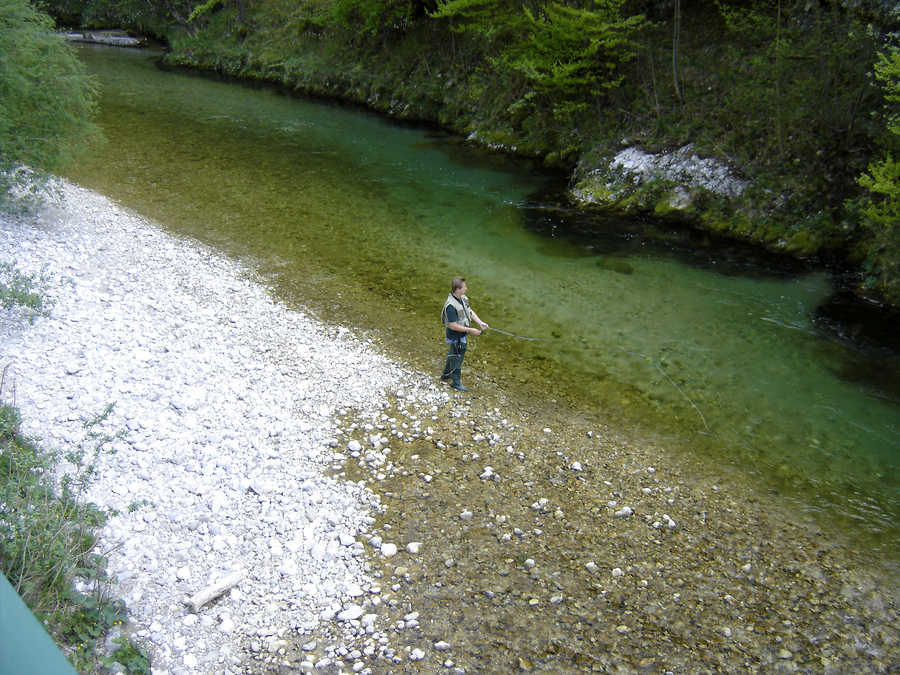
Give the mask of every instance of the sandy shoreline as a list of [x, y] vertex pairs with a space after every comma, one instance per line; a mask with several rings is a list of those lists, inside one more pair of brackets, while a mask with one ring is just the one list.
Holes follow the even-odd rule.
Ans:
[[[562, 408], [539, 419], [492, 385], [469, 396], [452, 395], [431, 377], [390, 362], [372, 344], [273, 302], [248, 271], [203, 247], [169, 237], [152, 224], [79, 187], [64, 185], [65, 201], [28, 223], [0, 217], [0, 253], [24, 271], [51, 274], [52, 315], [29, 326], [11, 314], [0, 321], [0, 358], [15, 365], [17, 398], [28, 432], [59, 448], [79, 441], [79, 418], [116, 399], [113, 423], [127, 429], [127, 438], [105, 462], [91, 498], [120, 512], [103, 531], [113, 575], [159, 672], [268, 672], [282, 668], [340, 672], [669, 671], [890, 672], [900, 669], [896, 584], [857, 564], [857, 557], [806, 519], [793, 522], [763, 496], [725, 476], [699, 477], [650, 441], [637, 445]], [[195, 615], [183, 606], [183, 596], [237, 567], [247, 572], [247, 582]]]

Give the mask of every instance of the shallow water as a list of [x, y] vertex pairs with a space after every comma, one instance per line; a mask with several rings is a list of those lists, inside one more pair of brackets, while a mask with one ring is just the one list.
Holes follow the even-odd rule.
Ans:
[[[814, 310], [833, 292], [829, 276], [822, 270], [807, 270], [723, 244], [690, 242], [686, 252], [682, 233], [662, 226], [652, 241], [631, 223], [581, 217], [574, 235], [571, 216], [535, 196], [560, 188], [560, 177], [523, 162], [490, 156], [430, 130], [394, 124], [356, 109], [296, 99], [273, 91], [158, 70], [148, 52], [84, 47], [80, 53], [103, 87], [100, 121], [109, 142], [69, 173], [70, 177], [180, 232], [246, 258], [268, 276], [286, 301], [312, 307], [325, 320], [341, 320], [375, 332], [393, 350], [421, 367], [439, 368], [443, 349], [438, 313], [452, 275], [467, 276], [473, 304], [481, 317], [506, 333], [490, 332], [471, 346], [465, 369], [469, 384], [490, 377], [502, 387], [557, 396], [594, 409], [611, 426], [653, 429], [704, 461], [736, 465], [762, 487], [862, 539], [883, 557], [896, 558], [900, 530], [900, 481], [896, 467], [900, 440], [899, 368], [896, 357], [866, 355], [827, 338], [813, 323]], [[880, 378], [860, 376], [870, 369]]]

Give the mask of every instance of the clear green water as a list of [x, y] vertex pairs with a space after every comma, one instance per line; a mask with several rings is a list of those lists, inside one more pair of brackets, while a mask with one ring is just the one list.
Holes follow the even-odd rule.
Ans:
[[535, 217], [528, 198], [557, 179], [523, 163], [489, 157], [433, 132], [396, 125], [358, 110], [295, 99], [272, 91], [157, 70], [151, 53], [83, 47], [81, 55], [102, 84], [101, 124], [109, 142], [69, 174], [74, 180], [102, 192], [173, 229], [247, 259], [270, 278], [287, 301], [312, 307], [323, 319], [347, 321], [366, 331], [370, 328], [415, 365], [438, 370], [443, 350], [438, 314], [452, 275], [467, 276], [474, 308], [494, 326], [514, 334], [544, 338], [527, 342], [491, 332], [471, 346], [466, 369], [470, 384], [479, 373], [503, 387], [563, 398], [594, 409], [609, 424], [653, 429], [706, 462], [732, 464], [773, 494], [859, 535], [889, 558], [896, 556], [900, 519], [900, 401], [889, 390], [841, 375], [873, 367], [897, 390], [897, 360], [872, 361], [819, 335], [810, 316], [832, 290], [825, 272], [775, 276], [758, 269], [751, 275], [717, 273], [715, 264], [687, 265], [661, 247], [594, 248], [537, 233], [525, 225]]

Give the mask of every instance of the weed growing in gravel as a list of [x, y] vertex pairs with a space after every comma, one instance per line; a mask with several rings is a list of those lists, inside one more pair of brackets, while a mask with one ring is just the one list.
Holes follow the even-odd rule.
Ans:
[[23, 274], [13, 263], [0, 263], [0, 306], [7, 310], [18, 307], [25, 312], [31, 322], [38, 316], [47, 315], [49, 311], [49, 303], [43, 291], [48, 279], [43, 273], [39, 276]]
[[0, 403], [0, 568], [37, 617], [44, 622], [80, 672], [95, 672], [100, 664], [108, 666], [117, 661], [130, 673], [149, 673], [148, 662], [136, 645], [126, 638], [109, 656], [104, 655], [104, 640], [111, 630], [120, 628], [126, 616], [124, 604], [109, 597], [105, 558], [95, 552], [96, 532], [108, 515], [92, 504], [84, 502], [83, 497], [95, 474], [97, 460], [119, 434], [109, 434], [102, 429], [112, 410], [112, 406], [85, 422], [86, 440], [66, 456], [72, 467], [61, 479], [59, 493], [55, 489], [54, 471], [59, 458], [20, 433], [20, 413], [12, 406]]

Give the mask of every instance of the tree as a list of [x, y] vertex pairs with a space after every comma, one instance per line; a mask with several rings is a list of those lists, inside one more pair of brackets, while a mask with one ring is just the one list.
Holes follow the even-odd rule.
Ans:
[[873, 236], [873, 243], [870, 264], [873, 273], [870, 284], [880, 288], [881, 292], [895, 303], [900, 302], [900, 163], [891, 152], [900, 146], [900, 74], [900, 49], [894, 47], [880, 55], [874, 69], [876, 78], [883, 86], [888, 107], [886, 118], [888, 135], [886, 141], [888, 148], [886, 157], [869, 165], [868, 171], [859, 178], [858, 182], [868, 193], [861, 199], [859, 212]]
[[557, 101], [556, 112], [564, 117], [587, 107], [589, 102], [620, 85], [624, 77], [619, 71], [621, 64], [633, 59], [638, 48], [634, 35], [646, 25], [644, 15], [622, 16], [623, 0], [591, 0], [587, 8], [575, 8], [555, 2], [547, 3], [534, 13], [527, 6], [524, 10], [529, 22], [528, 36], [519, 46], [510, 48], [509, 64], [512, 69], [522, 72], [538, 91]]
[[569, 118], [583, 111], [623, 81], [620, 66], [635, 57], [638, 47], [634, 36], [647, 24], [643, 15], [623, 16], [624, 0], [584, 0], [575, 3], [518, 1], [514, 0], [440, 0], [437, 11], [430, 13], [431, 18], [451, 20], [451, 30], [477, 33], [484, 37], [493, 48], [486, 60], [501, 73], [514, 76], [524, 83], [524, 93], [512, 108], [520, 110], [551, 106], [555, 117]]
[[17, 168], [24, 165], [40, 173], [59, 170], [98, 137], [99, 133], [92, 121], [97, 97], [97, 88], [72, 50], [62, 37], [54, 33], [52, 19], [37, 11], [25, 0], [0, 0], [0, 202], [6, 201], [11, 186], [22, 177]]

